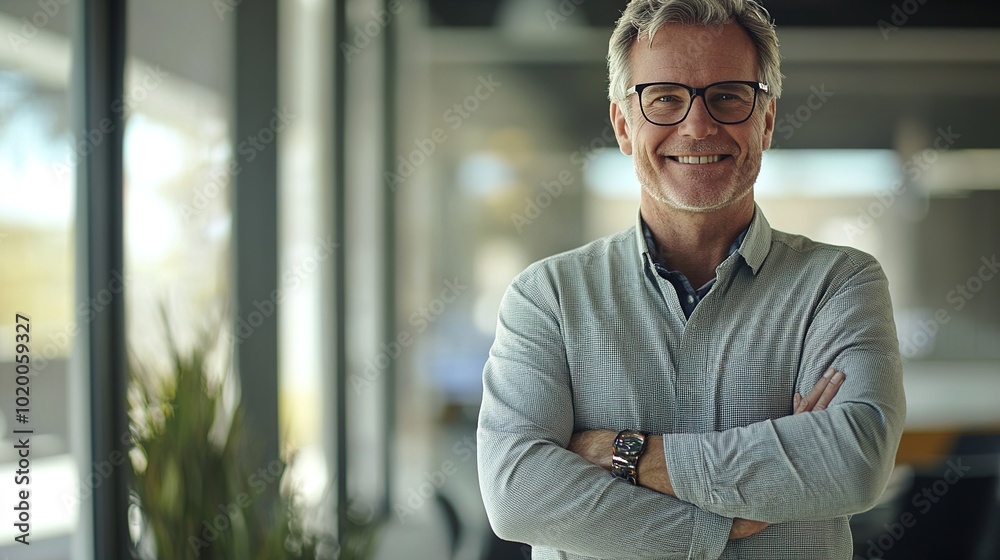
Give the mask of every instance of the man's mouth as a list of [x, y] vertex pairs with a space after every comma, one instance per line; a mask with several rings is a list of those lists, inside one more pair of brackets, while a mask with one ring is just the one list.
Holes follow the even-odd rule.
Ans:
[[714, 154], [716, 155], [696, 156], [666, 156], [672, 160], [684, 164], [705, 164], [716, 163], [731, 156], [724, 154]]

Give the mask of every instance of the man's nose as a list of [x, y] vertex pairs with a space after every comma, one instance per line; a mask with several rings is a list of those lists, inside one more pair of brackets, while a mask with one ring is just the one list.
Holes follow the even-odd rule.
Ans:
[[678, 126], [678, 132], [682, 135], [697, 139], [702, 139], [712, 135], [717, 132], [718, 123], [714, 120], [708, 112], [703, 96], [700, 95], [693, 99], [691, 108], [687, 116]]

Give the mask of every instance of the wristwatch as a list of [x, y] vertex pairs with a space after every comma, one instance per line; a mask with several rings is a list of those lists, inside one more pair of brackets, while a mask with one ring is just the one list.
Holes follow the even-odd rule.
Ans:
[[636, 430], [627, 429], [620, 432], [616, 437], [613, 444], [612, 471], [613, 476], [624, 479], [633, 485], [637, 485], [637, 468], [639, 459], [646, 446], [646, 435]]

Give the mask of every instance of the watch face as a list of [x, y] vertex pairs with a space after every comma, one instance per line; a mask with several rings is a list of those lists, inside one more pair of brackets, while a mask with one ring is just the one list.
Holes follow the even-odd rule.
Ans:
[[612, 459], [612, 474], [616, 477], [623, 479], [633, 485], [637, 485], [637, 465], [639, 458], [645, 447], [645, 435], [635, 430], [626, 430], [619, 433], [614, 442], [614, 451]]
[[615, 444], [615, 449], [617, 453], [624, 455], [637, 455], [642, 452], [645, 442], [645, 436], [640, 432], [630, 431], [621, 433], [616, 439]]

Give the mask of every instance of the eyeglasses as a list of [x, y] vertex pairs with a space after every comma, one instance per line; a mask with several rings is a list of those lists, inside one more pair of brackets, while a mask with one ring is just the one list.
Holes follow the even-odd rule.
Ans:
[[739, 124], [749, 119], [753, 112], [759, 91], [768, 92], [768, 84], [746, 81], [725, 81], [711, 84], [702, 88], [697, 88], [678, 83], [664, 82], [638, 84], [627, 90], [627, 95], [634, 93], [638, 95], [642, 112], [646, 120], [655, 125], [664, 126], [676, 125], [686, 118], [696, 97], [701, 96], [709, 114], [713, 119], [721, 124]]

